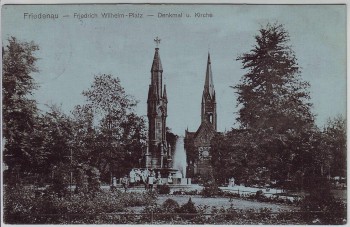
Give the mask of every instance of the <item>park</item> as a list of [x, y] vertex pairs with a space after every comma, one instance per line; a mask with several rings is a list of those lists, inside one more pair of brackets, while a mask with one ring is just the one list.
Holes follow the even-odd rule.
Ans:
[[[241, 42], [229, 58], [241, 67], [221, 77], [220, 73], [231, 71], [222, 54], [229, 47], [223, 43], [207, 52], [195, 47], [196, 42], [181, 49], [184, 53], [180, 58], [167, 42], [170, 38], [154, 37], [154, 47], [143, 41], [136, 41], [127, 48], [111, 34], [119, 35], [119, 30], [97, 39], [95, 46], [80, 39], [72, 41], [75, 51], [65, 49], [67, 44], [51, 49], [43, 42], [35, 40], [35, 34], [28, 39], [11, 35], [3, 40], [3, 125], [2, 152], [3, 224], [263, 224], [275, 225], [338, 224], [347, 224], [347, 143], [346, 118], [342, 106], [334, 112], [327, 113], [321, 108], [315, 109], [313, 104], [326, 106], [313, 89], [318, 88], [313, 77], [306, 77], [300, 64], [314, 52], [302, 53], [300, 61], [293, 45], [299, 34], [286, 25], [276, 22], [268, 22], [230, 37]], [[73, 30], [100, 29], [101, 21], [96, 17], [80, 18]], [[216, 20], [216, 14], [207, 12], [196, 19]], [[327, 87], [337, 100], [344, 100], [335, 91], [334, 87]], [[312, 72], [320, 77], [325, 75], [310, 66]], [[340, 61], [329, 61], [330, 67], [337, 67]], [[220, 39], [221, 35], [208, 32], [208, 36]], [[147, 28], [156, 28], [151, 22], [144, 23]], [[124, 22], [137, 27], [134, 23], [123, 17]], [[47, 82], [43, 77], [52, 75], [56, 76]], [[321, 125], [318, 114], [327, 119]], [[66, 72], [74, 77], [62, 79]], [[240, 79], [227, 80], [231, 74]], [[45, 57], [52, 50], [55, 57]], [[52, 100], [66, 100], [61, 105]], [[67, 68], [52, 65], [55, 61]], [[124, 29], [118, 22], [112, 26]], [[191, 25], [186, 32], [192, 31], [195, 27]], [[100, 38], [113, 40], [98, 42]], [[201, 56], [197, 63], [193, 56]], [[135, 54], [135, 48], [143, 54]], [[250, 47], [244, 46], [245, 42], [249, 42]], [[48, 19], [47, 24], [56, 23]]]

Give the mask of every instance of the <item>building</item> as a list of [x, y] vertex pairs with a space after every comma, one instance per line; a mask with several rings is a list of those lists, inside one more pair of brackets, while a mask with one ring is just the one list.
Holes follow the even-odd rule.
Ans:
[[[166, 86], [163, 87], [163, 70], [159, 53], [159, 47], [155, 48], [155, 52], [151, 69], [151, 84], [149, 85], [149, 89], [147, 103], [147, 113], [149, 125], [148, 138], [148, 147], [145, 156], [145, 168], [167, 168], [171, 166], [171, 153], [166, 140], [166, 128], [167, 108], [168, 98], [167, 100]], [[158, 45], [160, 40], [156, 41]]]
[[192, 177], [196, 175], [207, 175], [211, 171], [210, 156], [209, 149], [210, 151], [210, 142], [217, 132], [217, 121], [216, 100], [211, 64], [210, 54], [208, 53], [207, 65], [205, 79], [204, 88], [202, 96], [201, 111], [201, 124], [196, 132], [189, 132], [187, 129], [185, 132], [185, 147], [187, 154], [188, 169], [187, 172], [189, 177]]

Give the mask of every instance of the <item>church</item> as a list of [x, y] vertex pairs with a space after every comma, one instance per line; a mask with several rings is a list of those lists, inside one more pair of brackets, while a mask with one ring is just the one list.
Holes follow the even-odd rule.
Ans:
[[[144, 164], [145, 168], [155, 169], [172, 168], [172, 148], [167, 140], [166, 126], [168, 98], [165, 83], [163, 86], [163, 70], [158, 47], [156, 47], [151, 70], [151, 82], [149, 86], [147, 105], [147, 114], [149, 127], [148, 134], [148, 145], [147, 150], [144, 156]], [[210, 54], [208, 52], [208, 56], [203, 95], [202, 93], [201, 114], [201, 124], [196, 132], [185, 131], [184, 144], [187, 156], [187, 176], [192, 177], [196, 175], [208, 175], [212, 169], [210, 162], [210, 142], [217, 132], [217, 122], [216, 99], [211, 66]], [[154, 41], [159, 44], [160, 40], [158, 38]]]
[[210, 143], [212, 138], [216, 135], [217, 131], [217, 119], [216, 102], [216, 98], [213, 80], [211, 65], [210, 53], [208, 53], [206, 72], [205, 79], [204, 88], [202, 96], [201, 109], [201, 124], [196, 132], [189, 132], [188, 129], [185, 132], [185, 148], [187, 155], [187, 164], [188, 166], [187, 171], [188, 177], [201, 176], [208, 175], [212, 170], [210, 162]]

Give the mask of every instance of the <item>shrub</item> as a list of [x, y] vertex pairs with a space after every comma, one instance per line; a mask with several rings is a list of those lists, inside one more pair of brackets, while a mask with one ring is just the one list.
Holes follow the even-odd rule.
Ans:
[[170, 187], [169, 186], [164, 184], [165, 185], [159, 185], [158, 189], [158, 193], [161, 194], [169, 194], [170, 192]]
[[99, 191], [100, 191], [100, 173], [98, 169], [85, 164], [84, 165], [80, 165], [76, 168], [75, 172], [76, 184], [75, 193], [91, 193], [93, 194]]
[[346, 219], [346, 206], [340, 199], [334, 198], [329, 190], [320, 188], [321, 189], [311, 191], [309, 196], [307, 196], [300, 202], [301, 206], [300, 207], [302, 211], [308, 211], [302, 215], [303, 220], [307, 221], [307, 222], [311, 223], [316, 220], [318, 220], [322, 223], [319, 224], [343, 224]]
[[4, 222], [10, 224], [68, 224], [81, 223], [85, 224], [112, 223], [131, 223], [130, 218], [121, 216], [115, 219], [105, 214], [110, 213], [126, 211], [125, 208], [132, 206], [149, 206], [155, 203], [156, 197], [156, 193], [123, 193], [119, 191], [113, 192], [106, 192], [102, 191], [94, 194], [72, 194], [71, 196], [61, 197], [57, 194], [50, 191], [42, 195], [35, 195], [35, 190], [28, 188], [12, 188], [6, 187], [4, 190]]
[[90, 192], [96, 192], [100, 191], [100, 184], [101, 186], [100, 178], [100, 174], [99, 170], [95, 167], [90, 167], [89, 171], [87, 172], [88, 178], [88, 187]]
[[187, 203], [183, 204], [178, 210], [179, 213], [197, 213], [197, 210], [194, 204], [191, 199], [191, 197], [190, 197]]
[[68, 192], [68, 188], [67, 187], [70, 181], [69, 177], [70, 173], [69, 174], [70, 166], [67, 165], [63, 163], [61, 163], [57, 166], [53, 179], [53, 183], [49, 189], [50, 190], [55, 193], [60, 197], [64, 197]]
[[87, 193], [88, 191], [88, 178], [83, 167], [81, 166], [77, 166], [79, 167], [75, 170], [75, 174], [76, 184], [75, 193]]
[[150, 205], [154, 204], [157, 198], [157, 194], [155, 192], [151, 192], [147, 191], [149, 192], [137, 193], [138, 192], [122, 193], [122, 194], [119, 199], [121, 204], [125, 206], [132, 207], [139, 206]]
[[165, 212], [173, 213], [177, 211], [178, 210], [180, 206], [179, 205], [175, 200], [169, 198], [162, 204], [162, 208], [163, 208]]
[[203, 189], [201, 193], [202, 196], [205, 197], [214, 197], [220, 195], [224, 194], [223, 193], [221, 189], [219, 188], [217, 184], [213, 182], [208, 182], [210, 183], [205, 184]]

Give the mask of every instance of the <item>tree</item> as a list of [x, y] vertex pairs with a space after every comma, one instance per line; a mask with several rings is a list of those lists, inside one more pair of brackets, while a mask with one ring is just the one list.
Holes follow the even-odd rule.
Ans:
[[[238, 95], [239, 118], [237, 119], [240, 124], [242, 129], [249, 130], [256, 145], [255, 151], [255, 155], [262, 158], [260, 161], [260, 167], [268, 167], [272, 172], [279, 173], [273, 177], [283, 179], [290, 178], [291, 170], [295, 167], [302, 170], [307, 164], [305, 159], [311, 148], [309, 140], [314, 129], [314, 117], [311, 111], [312, 104], [309, 102], [310, 98], [309, 91], [309, 83], [302, 80], [299, 67], [294, 53], [288, 44], [289, 40], [289, 35], [282, 25], [274, 24], [268, 24], [259, 30], [259, 34], [255, 36], [256, 44], [251, 51], [238, 57], [237, 60], [242, 61], [243, 67], [247, 72], [242, 78], [239, 84], [233, 87]], [[299, 160], [298, 164], [294, 160]]]
[[86, 105], [79, 105], [74, 108], [72, 112], [74, 124], [72, 129], [74, 136], [73, 144], [75, 153], [74, 154], [75, 159], [79, 160], [79, 163], [85, 163], [91, 165], [96, 165], [95, 160], [97, 159], [93, 159], [94, 155], [97, 151], [96, 148], [97, 138], [97, 134], [96, 130], [94, 126], [94, 116], [92, 108]]
[[288, 46], [289, 36], [287, 32], [282, 25], [272, 25], [268, 24], [265, 28], [260, 28], [260, 34], [255, 37], [257, 44], [250, 52], [242, 55], [236, 59], [243, 62], [243, 69], [249, 70], [243, 77], [238, 85], [234, 86], [238, 95], [238, 105], [241, 106], [238, 119], [242, 127], [254, 129], [259, 128], [263, 128], [277, 132], [284, 132], [289, 129], [295, 129], [294, 125], [307, 125], [313, 122], [313, 116], [310, 110], [312, 104], [308, 102], [310, 98], [308, 90], [310, 84], [301, 80], [300, 72], [295, 55], [290, 46]]
[[36, 154], [41, 156], [42, 161], [37, 170], [38, 170], [41, 176], [50, 173], [56, 167], [62, 163], [64, 163], [71, 168], [74, 166], [77, 160], [71, 156], [75, 155], [75, 150], [73, 144], [73, 132], [74, 124], [73, 119], [64, 113], [63, 112], [60, 106], [52, 105], [48, 106], [49, 110], [39, 117], [34, 136], [32, 137], [37, 138]]
[[264, 157], [258, 156], [262, 154], [257, 151], [258, 147], [254, 140], [253, 135], [249, 130], [233, 129], [225, 134], [217, 134], [211, 141], [211, 148], [210, 152], [211, 156], [211, 163], [213, 167], [214, 176], [217, 181], [224, 184], [229, 178], [234, 177], [236, 182], [244, 183], [248, 185], [259, 182], [258, 176], [261, 172], [259, 166], [264, 166], [265, 164], [260, 162], [264, 161]]
[[323, 141], [324, 147], [323, 151], [329, 156], [327, 157], [333, 157], [328, 165], [330, 174], [332, 176], [340, 176], [345, 177], [346, 175], [347, 164], [346, 141], [346, 119], [342, 116], [338, 116], [333, 119], [329, 119], [323, 132], [324, 134], [324, 139]]
[[38, 86], [34, 83], [33, 73], [39, 72], [36, 66], [37, 59], [33, 54], [39, 49], [37, 45], [32, 42], [20, 42], [14, 37], [7, 39], [8, 43], [3, 50], [3, 77], [2, 81], [3, 103], [3, 133], [5, 146], [3, 155], [5, 163], [9, 166], [9, 170], [13, 172], [16, 168], [17, 173], [25, 171], [28, 172], [32, 169], [31, 163], [35, 152], [35, 148], [31, 146], [31, 136], [36, 123], [37, 109], [36, 101], [30, 97]]
[[[113, 175], [120, 175], [125, 172], [130, 168], [139, 166], [139, 160], [146, 143], [146, 132], [144, 119], [133, 113], [133, 109], [137, 103], [135, 99], [127, 94], [121, 84], [119, 79], [107, 74], [95, 75], [91, 88], [82, 92], [86, 99], [86, 103], [81, 106], [77, 106], [73, 112], [75, 117], [79, 123], [76, 128], [77, 144], [82, 146], [81, 149], [86, 147], [86, 151], [80, 153], [81, 157], [85, 157], [84, 160], [89, 159], [89, 163], [93, 166], [97, 166], [101, 172], [102, 178], [106, 180], [109, 178], [112, 180]], [[89, 138], [87, 142], [86, 138]]]

